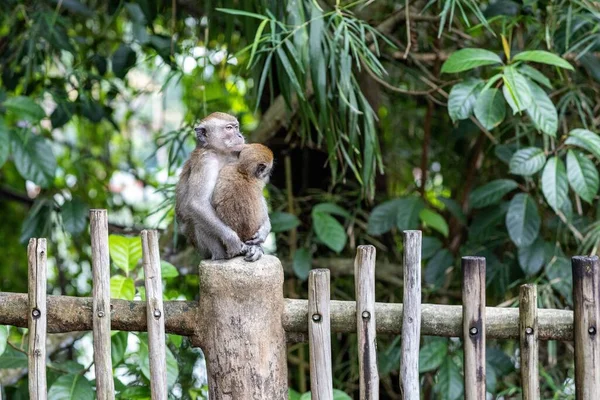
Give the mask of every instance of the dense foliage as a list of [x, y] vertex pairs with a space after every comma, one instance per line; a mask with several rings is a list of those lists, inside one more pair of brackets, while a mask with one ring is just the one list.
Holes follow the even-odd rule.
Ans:
[[[143, 227], [160, 228], [166, 299], [197, 299], [196, 255], [179, 236], [173, 216], [173, 189], [181, 165], [193, 147], [192, 126], [211, 111], [225, 111], [237, 115], [249, 139], [272, 147], [278, 161], [267, 191], [274, 233], [267, 249], [280, 257], [286, 269], [285, 296], [306, 298], [306, 278], [311, 267], [331, 268], [333, 299], [353, 299], [352, 261], [357, 244], [373, 244], [378, 248], [377, 301], [401, 301], [401, 230], [423, 229], [424, 302], [460, 304], [460, 256], [481, 255], [487, 258], [488, 305], [516, 306], [519, 284], [537, 283], [540, 307], [561, 308], [572, 306], [570, 255], [597, 254], [600, 237], [598, 198], [600, 145], [600, 9], [594, 1], [437, 0], [396, 2], [291, 0], [287, 1], [89, 0], [4, 0], [0, 5], [0, 206], [2, 211], [0, 291], [26, 292], [26, 243], [31, 236], [49, 238], [49, 287], [54, 294], [89, 296], [91, 287], [88, 209], [109, 209], [113, 298], [144, 299], [139, 232]], [[77, 334], [50, 346], [49, 389], [54, 396], [92, 398], [94, 384], [89, 334]], [[425, 398], [448, 399], [463, 398], [461, 341], [424, 337], [419, 359]], [[148, 398], [147, 340], [143, 334], [115, 332], [112, 340], [116, 387], [122, 399]], [[184, 338], [168, 335], [168, 378], [173, 398], [204, 398], [206, 389], [202, 354]], [[8, 399], [27, 398], [24, 329], [0, 327], [0, 382]], [[518, 345], [514, 341], [488, 342], [487, 389], [493, 396], [519, 396]], [[544, 397], [573, 398], [573, 355], [568, 343], [547, 342], [540, 357]], [[357, 395], [356, 335], [336, 335], [333, 339], [335, 388], [340, 399]], [[398, 398], [399, 337], [378, 338], [382, 398]], [[306, 398], [309, 389], [307, 344], [296, 344], [289, 349], [290, 398]]]

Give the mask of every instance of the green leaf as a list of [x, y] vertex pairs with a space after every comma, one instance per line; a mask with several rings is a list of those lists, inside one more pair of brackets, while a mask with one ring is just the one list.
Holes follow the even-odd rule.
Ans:
[[565, 60], [557, 55], [546, 51], [538, 50], [534, 50], [530, 51], [525, 51], [520, 53], [513, 57], [513, 61], [528, 61], [552, 65], [570, 70], [574, 70], [570, 63]]
[[129, 300], [133, 300], [135, 295], [135, 287], [133, 279], [125, 277], [121, 275], [113, 275], [110, 280], [110, 288], [111, 298]]
[[490, 130], [496, 127], [504, 120], [506, 113], [506, 108], [505, 103], [499, 90], [494, 88], [495, 89], [489, 89], [481, 93], [477, 99], [474, 109], [475, 115], [477, 119], [486, 129]]
[[548, 89], [552, 89], [552, 85], [549, 79], [543, 74], [536, 69], [526, 64], [521, 64], [518, 68], [519, 72], [525, 76], [548, 88]]
[[115, 235], [109, 235], [109, 249], [111, 258], [117, 267], [123, 271], [128, 276], [130, 271], [138, 264], [142, 256], [142, 246], [140, 237], [130, 237]]
[[88, 380], [83, 375], [77, 374], [70, 374], [61, 376], [53, 383], [48, 392], [48, 398], [55, 400], [94, 400], [94, 392], [92, 387]]
[[287, 56], [285, 51], [282, 46], [278, 46], [276, 52], [279, 59], [288, 77], [290, 82], [299, 98], [303, 100], [304, 96], [303, 90], [301, 86], [295, 71]]
[[405, 230], [418, 229], [419, 214], [425, 207], [423, 200], [420, 197], [414, 196], [399, 199], [396, 218], [396, 227], [401, 232]]
[[312, 212], [322, 212], [330, 214], [337, 215], [347, 218], [350, 218], [351, 216], [349, 212], [343, 208], [333, 203], [319, 203], [313, 207]]
[[442, 242], [438, 238], [426, 236], [422, 238], [422, 257], [424, 260], [428, 259], [438, 252], [442, 247]]
[[552, 287], [568, 300], [566, 301], [572, 304], [572, 273], [570, 260], [563, 257], [554, 257], [546, 265], [545, 272]]
[[52, 148], [51, 143], [47, 140], [37, 135], [29, 134], [24, 138], [18, 134], [12, 134], [13, 140], [11, 144], [15, 165], [18, 171], [24, 179], [30, 180], [44, 188], [49, 187], [53, 182], [57, 167], [57, 163]]
[[448, 112], [453, 122], [469, 118], [472, 112], [481, 89], [483, 86], [483, 81], [480, 79], [475, 79], [471, 78], [463, 82], [457, 84], [453, 86], [449, 94], [448, 101]]
[[227, 14], [240, 16], [244, 16], [252, 18], [264, 20], [268, 20], [268, 17], [266, 16], [254, 13], [236, 9], [222, 8], [216, 8], [216, 10], [224, 13]]
[[298, 392], [290, 388], [288, 388], [288, 400], [301, 400], [301, 394]]
[[568, 191], [568, 181], [565, 167], [563, 161], [556, 157], [552, 157], [547, 162], [542, 174], [541, 184], [543, 193], [548, 203], [555, 211], [559, 210], [567, 199]]
[[584, 149], [588, 151], [593, 154], [596, 158], [600, 159], [600, 137], [596, 134], [588, 130], [584, 129], [575, 129], [569, 132], [569, 136], [565, 142], [565, 144], [573, 145]]
[[75, 198], [64, 203], [61, 208], [62, 219], [64, 228], [70, 233], [74, 235], [83, 232], [87, 225], [87, 220], [89, 211], [89, 207], [78, 198]]
[[289, 213], [283, 212], [274, 212], [270, 214], [271, 231], [275, 233], [288, 231], [300, 225], [299, 219], [294, 215]]
[[8, 158], [10, 153], [10, 133], [7, 126], [5, 124], [3, 118], [0, 117], [0, 169], [4, 165]]
[[499, 179], [488, 183], [478, 188], [471, 193], [469, 197], [471, 208], [476, 209], [485, 207], [499, 203], [506, 194], [518, 187], [517, 182], [509, 179]]
[[451, 54], [446, 62], [443, 64], [441, 72], [444, 73], [455, 73], [475, 68], [480, 66], [496, 64], [502, 64], [502, 60], [493, 52], [483, 49], [476, 49], [469, 48], [459, 50]]
[[513, 197], [510, 203], [505, 222], [510, 237], [517, 247], [523, 247], [530, 246], [538, 236], [541, 220], [535, 202], [528, 194], [520, 193]]
[[425, 270], [425, 274], [424, 278], [426, 283], [432, 285], [436, 288], [440, 287], [444, 284], [446, 275], [446, 270], [453, 265], [454, 260], [452, 254], [446, 249], [442, 249], [435, 254], [428, 262]]
[[161, 260], [161, 275], [163, 279], [172, 278], [179, 276], [179, 272], [175, 266], [168, 262], [163, 260]]
[[393, 199], [395, 200], [390, 200], [378, 205], [372, 210], [368, 220], [368, 228], [367, 230], [370, 235], [381, 235], [391, 230], [396, 224], [396, 217], [401, 204], [402, 204], [402, 199]]
[[521, 247], [518, 250], [518, 257], [519, 263], [524, 273], [528, 276], [534, 275], [540, 271], [544, 263], [545, 253], [545, 243], [542, 239], [538, 237], [531, 246]]
[[598, 171], [594, 163], [583, 154], [572, 150], [568, 150], [567, 157], [567, 177], [570, 184], [574, 191], [586, 202], [591, 203], [598, 192], [599, 184], [599, 176]]
[[342, 225], [333, 217], [329, 214], [320, 212], [312, 212], [313, 228], [319, 240], [332, 250], [338, 253], [346, 246], [347, 236]]
[[555, 137], [558, 127], [558, 117], [556, 108], [549, 97], [541, 87], [529, 80], [528, 82], [532, 97], [532, 101], [527, 110], [527, 112], [537, 129], [550, 136]]
[[504, 80], [503, 93], [505, 98], [512, 110], [514, 115], [518, 112], [526, 110], [530, 106], [532, 99], [527, 79], [516, 70], [513, 66], [504, 67], [503, 82]]
[[121, 44], [115, 52], [112, 57], [112, 70], [116, 77], [123, 79], [127, 73], [136, 63], [136, 55], [135, 51], [125, 44]]
[[440, 366], [437, 375], [437, 381], [435, 388], [440, 400], [458, 400], [463, 398], [464, 385], [463, 384], [463, 379], [459, 368], [453, 360], [452, 357], [447, 357]]
[[264, 19], [259, 25], [256, 32], [252, 46], [250, 55], [248, 63], [248, 69], [252, 64], [253, 60], [256, 53], [257, 48], [262, 36], [262, 33], [267, 25], [269, 21], [268, 19]]
[[8, 98], [3, 104], [7, 111], [18, 119], [26, 120], [35, 124], [47, 116], [44, 111], [31, 97], [19, 96], [17, 97]]
[[439, 367], [447, 356], [448, 350], [447, 340], [443, 339], [438, 339], [422, 347], [419, 352], [419, 373], [422, 373], [435, 370]]
[[463, 225], [467, 225], [467, 220], [465, 215], [460, 205], [453, 199], [447, 197], [441, 196], [437, 196], [437, 200], [443, 203], [445, 207], [450, 213], [454, 217]]
[[128, 336], [128, 332], [121, 331], [116, 333], [112, 335], [111, 340], [111, 356], [113, 368], [117, 366], [124, 359], [127, 346]]
[[[176, 360], [169, 347], [166, 347], [166, 357], [167, 379], [167, 385], [170, 389], [176, 382], [179, 375], [179, 368]], [[140, 345], [139, 352], [140, 368], [142, 372], [147, 379], [151, 379], [150, 372], [149, 359], [147, 335], [140, 335]]]
[[312, 258], [311, 254], [309, 250], [305, 248], [302, 248], [297, 250], [294, 254], [293, 263], [293, 270], [295, 274], [300, 280], [305, 281], [307, 280], [309, 273], [312, 267]]
[[48, 237], [51, 231], [52, 225], [52, 215], [54, 202], [51, 200], [43, 197], [36, 200], [30, 210], [22, 226], [21, 235], [19, 239], [20, 243], [26, 243], [30, 238], [37, 237]]
[[28, 368], [28, 360], [26, 354], [15, 349], [9, 346], [8, 345], [2, 355], [0, 355], [0, 369]]
[[419, 217], [423, 223], [435, 230], [439, 232], [446, 237], [448, 236], [449, 232], [449, 228], [444, 218], [440, 214], [428, 209], [424, 209], [419, 213]]
[[337, 389], [333, 389], [333, 400], [352, 400], [352, 398], [347, 394], [341, 390]]
[[534, 147], [529, 147], [517, 151], [512, 157], [509, 164], [510, 173], [517, 175], [530, 176], [542, 169], [546, 161], [546, 157], [542, 149]]
[[2, 325], [0, 325], [0, 357], [5, 352], [7, 345], [8, 337], [9, 329], [8, 331], [8, 326]]

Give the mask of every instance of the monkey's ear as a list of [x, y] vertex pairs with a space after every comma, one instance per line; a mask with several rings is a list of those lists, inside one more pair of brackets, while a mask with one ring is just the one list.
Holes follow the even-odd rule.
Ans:
[[199, 145], [204, 146], [207, 142], [207, 133], [206, 129], [204, 125], [199, 125], [194, 129], [196, 134], [196, 138]]
[[256, 168], [256, 175], [257, 177], [261, 177], [264, 173], [267, 167], [266, 164], [262, 163], [259, 163]]

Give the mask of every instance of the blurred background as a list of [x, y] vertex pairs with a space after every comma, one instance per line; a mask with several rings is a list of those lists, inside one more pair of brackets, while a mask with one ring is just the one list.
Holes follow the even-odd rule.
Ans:
[[[358, 244], [377, 246], [377, 302], [402, 301], [402, 229], [423, 229], [423, 303], [461, 304], [460, 256], [479, 255], [487, 257], [487, 305], [516, 306], [520, 283], [538, 284], [540, 308], [571, 307], [570, 255], [597, 253], [600, 236], [597, 163], [600, 156], [600, 7], [593, 1], [357, 0], [222, 1], [158, 0], [3, 0], [0, 7], [0, 292], [27, 292], [26, 244], [31, 237], [48, 237], [49, 291], [53, 294], [89, 297], [91, 290], [89, 208], [109, 209], [112, 298], [144, 299], [139, 232], [146, 227], [160, 229], [165, 299], [198, 299], [197, 255], [178, 232], [174, 218], [174, 187], [182, 165], [194, 147], [193, 125], [214, 110], [237, 115], [248, 142], [263, 143], [273, 149], [277, 163], [266, 191], [273, 231], [265, 247], [279, 257], [285, 267], [285, 297], [306, 298], [308, 270], [318, 267], [332, 270], [332, 299], [353, 300], [353, 260]], [[48, 348], [50, 397], [93, 399], [91, 333], [54, 334]], [[461, 340], [423, 337], [420, 358], [424, 399], [459, 399], [463, 397]], [[147, 338], [143, 334], [115, 332], [112, 338], [116, 388], [120, 399], [149, 399]], [[206, 378], [202, 354], [183, 337], [168, 334], [168, 377], [171, 396], [176, 399], [206, 399]], [[492, 399], [519, 399], [518, 341], [488, 341], [486, 387]], [[0, 382], [5, 399], [28, 399], [24, 330], [0, 326]], [[540, 356], [544, 398], [574, 398], [572, 343], [544, 342]], [[334, 381], [338, 399], [358, 397], [356, 335], [333, 335]], [[399, 337], [378, 336], [378, 354], [382, 399], [398, 399]], [[305, 399], [309, 390], [308, 343], [289, 346], [290, 399]]]

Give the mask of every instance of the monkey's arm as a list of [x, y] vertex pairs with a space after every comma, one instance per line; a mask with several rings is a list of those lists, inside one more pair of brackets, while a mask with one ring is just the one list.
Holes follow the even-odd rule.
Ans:
[[251, 239], [245, 242], [248, 245], [259, 245], [265, 242], [266, 239], [271, 230], [271, 225], [268, 213], [268, 209], [267, 204], [265, 199], [263, 197], [262, 201], [262, 205], [261, 205], [264, 217], [264, 220], [257, 232], [253, 236]]

